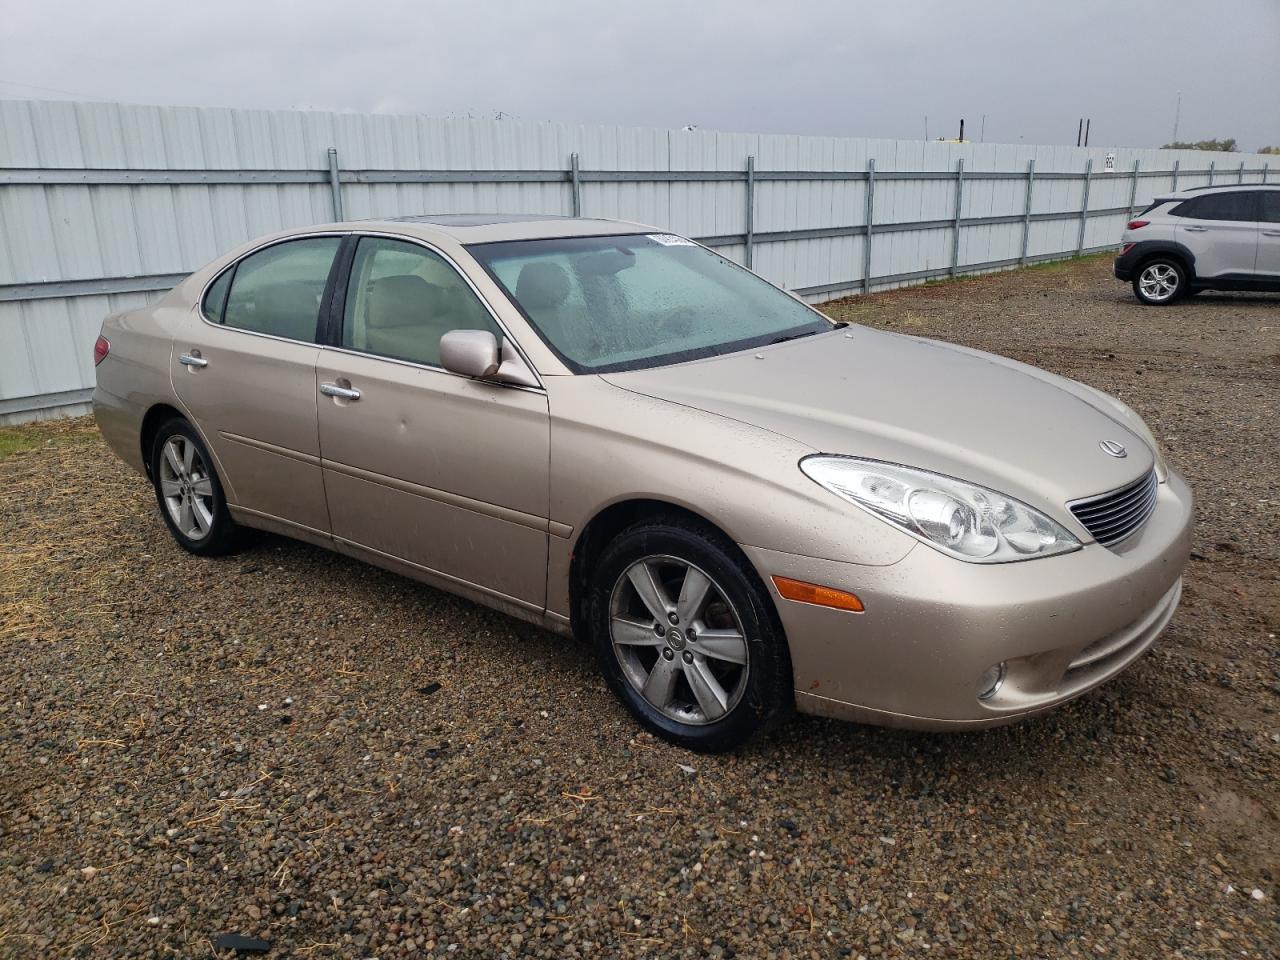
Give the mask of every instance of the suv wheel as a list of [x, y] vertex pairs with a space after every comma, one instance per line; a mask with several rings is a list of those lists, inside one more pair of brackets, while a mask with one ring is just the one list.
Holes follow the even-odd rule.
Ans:
[[177, 543], [189, 552], [206, 557], [232, 552], [240, 543], [240, 529], [231, 518], [221, 486], [208, 452], [194, 428], [184, 419], [172, 418], [161, 425], [155, 436], [151, 453], [151, 475], [162, 517]]
[[1141, 268], [1133, 281], [1133, 289], [1136, 296], [1143, 304], [1154, 305], [1161, 305], [1170, 303], [1182, 296], [1187, 291], [1187, 278], [1185, 269], [1177, 260], [1163, 258], [1158, 258], [1146, 262]]
[[732, 546], [699, 525], [673, 518], [670, 522], [643, 522], [624, 531], [606, 547], [594, 571], [590, 608], [590, 634], [601, 668], [613, 692], [642, 724], [657, 735], [686, 748], [708, 752], [727, 751], [786, 714], [792, 701], [790, 661], [781, 628], [755, 573]]

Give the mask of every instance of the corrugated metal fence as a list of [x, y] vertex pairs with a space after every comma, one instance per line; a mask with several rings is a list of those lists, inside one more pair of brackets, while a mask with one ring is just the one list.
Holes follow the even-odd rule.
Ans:
[[255, 235], [321, 222], [428, 212], [512, 212], [585, 215], [636, 220], [695, 237], [813, 301], [952, 274], [994, 270], [1113, 246], [1128, 215], [1159, 191], [1208, 183], [1280, 181], [1280, 162], [1264, 156], [1127, 149], [969, 144], [657, 130], [395, 116], [132, 106], [96, 103], [0, 101], [0, 422], [83, 409], [93, 383], [91, 348], [102, 315], [152, 300], [198, 266]]

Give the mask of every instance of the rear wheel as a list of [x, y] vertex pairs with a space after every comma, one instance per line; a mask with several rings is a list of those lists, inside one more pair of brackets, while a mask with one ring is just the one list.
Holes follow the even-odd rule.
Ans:
[[1150, 305], [1164, 305], [1174, 301], [1186, 293], [1188, 286], [1186, 270], [1178, 261], [1168, 258], [1158, 258], [1147, 261], [1140, 269], [1132, 282], [1135, 295], [1142, 303]]
[[196, 431], [186, 420], [175, 417], [162, 424], [155, 435], [151, 453], [151, 475], [162, 517], [178, 544], [191, 553], [206, 556], [225, 554], [239, 547], [240, 529], [230, 516], [220, 482], [212, 465], [212, 459]]
[[788, 712], [792, 696], [789, 658], [781, 630], [753, 571], [730, 544], [697, 525], [674, 520], [668, 523], [644, 523], [627, 529], [604, 549], [593, 578], [590, 612], [591, 635], [601, 667], [612, 690], [642, 724], [659, 736], [691, 749], [712, 752], [731, 749]]

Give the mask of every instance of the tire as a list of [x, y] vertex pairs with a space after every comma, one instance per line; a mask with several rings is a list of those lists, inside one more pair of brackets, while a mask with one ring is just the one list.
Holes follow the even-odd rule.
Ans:
[[[714, 753], [730, 750], [789, 715], [794, 703], [790, 659], [781, 625], [757, 575], [736, 548], [713, 530], [682, 518], [642, 522], [623, 531], [603, 549], [590, 581], [589, 634], [604, 676], [613, 692], [643, 726], [661, 738], [691, 750]], [[655, 613], [666, 612], [665, 623]]]
[[220, 481], [212, 465], [213, 461], [201, 438], [188, 421], [175, 417], [161, 423], [153, 441], [150, 460], [152, 481], [161, 515], [172, 536], [183, 549], [198, 556], [217, 556], [232, 552], [240, 546], [242, 529], [231, 518]]
[[1145, 305], [1159, 306], [1171, 304], [1187, 294], [1189, 286], [1187, 271], [1181, 262], [1173, 258], [1156, 257], [1144, 262], [1139, 268], [1132, 282], [1133, 291], [1137, 299]]

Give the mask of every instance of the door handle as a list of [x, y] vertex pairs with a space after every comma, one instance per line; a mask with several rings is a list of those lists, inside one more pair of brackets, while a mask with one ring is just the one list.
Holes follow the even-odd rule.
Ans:
[[1189, 232], [1206, 232], [1208, 228], [1201, 226], [1187, 226], [1183, 228]]
[[1262, 232], [1264, 236], [1273, 237], [1280, 237], [1280, 230], [1266, 230]]
[[179, 362], [183, 365], [196, 368], [205, 368], [208, 364], [208, 360], [200, 356], [196, 353], [184, 353], [179, 356]]
[[352, 401], [360, 400], [362, 394], [360, 390], [354, 388], [344, 387], [334, 383], [325, 382], [320, 384], [320, 392], [324, 395]]

